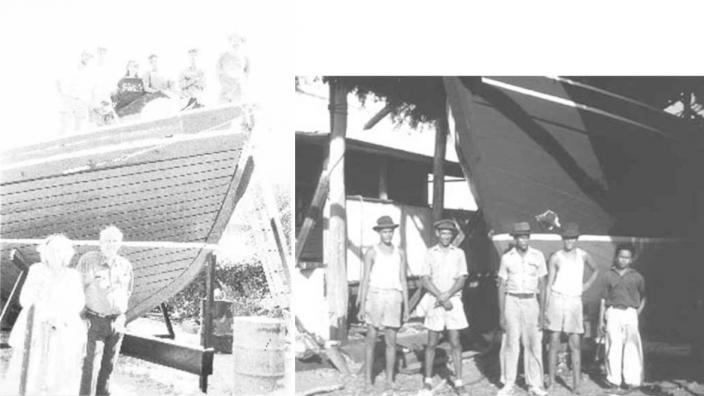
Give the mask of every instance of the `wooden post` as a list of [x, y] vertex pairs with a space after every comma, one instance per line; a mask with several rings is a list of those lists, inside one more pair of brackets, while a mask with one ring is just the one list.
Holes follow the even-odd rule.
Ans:
[[204, 306], [201, 342], [203, 348], [208, 348], [212, 347], [213, 320], [214, 300], [214, 284], [215, 276], [216, 256], [211, 251], [208, 255], [206, 267], [206, 279], [205, 283], [206, 289], [206, 300]]
[[175, 335], [168, 311], [168, 308], [166, 303], [161, 303], [160, 306], [164, 319], [167, 330], [167, 334], [164, 338], [175, 339]]
[[348, 285], [346, 267], [347, 238], [346, 231], [346, 201], [345, 178], [345, 141], [347, 117], [347, 99], [348, 89], [339, 79], [335, 79], [330, 82], [330, 103], [331, 129], [329, 147], [329, 158], [330, 174], [328, 200], [326, 214], [328, 221], [324, 231], [324, 240], [323, 255], [326, 266], [327, 290], [327, 297], [330, 313], [330, 338], [344, 342], [347, 340]]
[[446, 145], [449, 126], [446, 117], [442, 117], [436, 121], [435, 147], [433, 163], [433, 221], [439, 220], [443, 217], [444, 201], [444, 169], [446, 150]]
[[387, 158], [383, 157], [380, 159], [379, 174], [379, 185], [378, 183], [379, 191], [379, 198], [384, 200], [388, 200], [388, 162]]
[[30, 361], [30, 354], [34, 327], [35, 307], [36, 306], [32, 305], [28, 308], [27, 319], [27, 325], [25, 332], [24, 347], [20, 369], [19, 390], [19, 395], [23, 396], [26, 395], [27, 383], [29, 377]]

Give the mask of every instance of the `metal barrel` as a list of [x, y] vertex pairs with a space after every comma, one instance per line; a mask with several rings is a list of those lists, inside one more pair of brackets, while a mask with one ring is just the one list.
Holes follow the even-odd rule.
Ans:
[[272, 392], [284, 382], [287, 341], [287, 332], [285, 320], [264, 317], [250, 316], [248, 317], [233, 317], [233, 346], [232, 350], [234, 362], [234, 394], [262, 394]]

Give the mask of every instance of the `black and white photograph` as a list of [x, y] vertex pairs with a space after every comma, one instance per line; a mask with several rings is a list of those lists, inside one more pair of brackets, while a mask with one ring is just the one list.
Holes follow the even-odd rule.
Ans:
[[301, 394], [494, 395], [696, 395], [704, 393], [704, 270], [700, 264], [704, 186], [700, 173], [704, 166], [704, 78], [693, 76], [300, 76], [295, 77], [295, 182], [296, 270], [293, 275], [296, 322], [296, 391]]
[[3, 142], [0, 157], [0, 301], [0, 395], [189, 395], [292, 394], [292, 349], [289, 341], [293, 204], [292, 189], [293, 137], [276, 114], [289, 90], [277, 80], [278, 62], [267, 27], [261, 24], [263, 9], [244, 2], [52, 2], [11, 3], [2, 6], [3, 64]]

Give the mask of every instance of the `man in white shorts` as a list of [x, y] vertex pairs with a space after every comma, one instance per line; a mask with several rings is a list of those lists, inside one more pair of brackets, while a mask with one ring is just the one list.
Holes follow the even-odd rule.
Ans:
[[422, 284], [436, 300], [432, 307], [428, 311], [425, 318], [425, 326], [428, 330], [428, 343], [425, 353], [425, 371], [424, 388], [432, 390], [432, 372], [436, 349], [440, 335], [444, 330], [448, 332], [455, 372], [455, 379], [452, 384], [457, 388], [462, 388], [462, 370], [461, 355], [462, 348], [458, 331], [468, 327], [462, 301], [462, 290], [468, 275], [465, 255], [463, 250], [451, 244], [458, 231], [453, 220], [441, 220], [434, 223], [435, 232], [440, 242], [427, 251], [421, 273]]
[[[547, 287], [549, 291], [546, 302], [545, 329], [550, 331], [550, 345], [548, 361], [548, 379], [547, 386], [549, 392], [555, 380], [557, 353], [560, 346], [562, 332], [567, 334], [571, 354], [573, 381], [572, 393], [578, 394], [581, 376], [581, 336], [584, 332], [582, 304], [582, 293], [592, 285], [598, 275], [598, 271], [591, 256], [586, 252], [576, 246], [580, 233], [577, 225], [569, 222], [563, 229], [562, 235], [564, 247], [551, 256], [548, 265], [548, 276]], [[591, 275], [587, 281], [583, 281], [585, 264], [591, 271]]]
[[380, 241], [369, 249], [364, 256], [364, 267], [358, 299], [358, 319], [367, 324], [367, 330], [365, 350], [365, 392], [370, 393], [373, 380], [373, 371], [376, 341], [379, 332], [383, 332], [385, 338], [386, 378], [385, 390], [391, 390], [394, 386], [394, 371], [396, 356], [396, 338], [398, 330], [408, 319], [408, 296], [406, 275], [407, 271], [407, 263], [405, 253], [402, 249], [393, 244], [394, 230], [399, 226], [388, 216], [381, 216], [373, 228], [379, 235]]

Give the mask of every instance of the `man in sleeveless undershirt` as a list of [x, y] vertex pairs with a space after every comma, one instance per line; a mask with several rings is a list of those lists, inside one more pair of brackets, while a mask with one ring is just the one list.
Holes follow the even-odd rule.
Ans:
[[408, 297], [406, 277], [407, 268], [406, 257], [404, 251], [392, 243], [394, 232], [398, 225], [388, 216], [381, 216], [373, 228], [378, 233], [381, 240], [367, 251], [364, 258], [364, 268], [358, 296], [358, 319], [367, 324], [365, 359], [365, 383], [367, 390], [371, 387], [376, 339], [378, 331], [383, 331], [385, 336], [386, 378], [385, 388], [390, 391], [394, 385], [393, 378], [396, 353], [396, 335], [403, 322], [408, 321]]
[[[548, 267], [547, 295], [545, 321], [545, 329], [550, 331], [550, 345], [548, 357], [548, 377], [547, 386], [549, 391], [554, 384], [556, 371], [557, 353], [560, 347], [562, 333], [567, 334], [569, 347], [571, 354], [573, 384], [572, 393], [579, 394], [581, 374], [581, 336], [584, 332], [583, 320], [582, 295], [593, 283], [599, 273], [593, 260], [589, 253], [576, 246], [580, 234], [577, 224], [567, 223], [562, 231], [563, 248], [552, 255], [549, 260]], [[588, 279], [584, 281], [584, 269], [586, 265], [590, 270], [591, 274]]]

